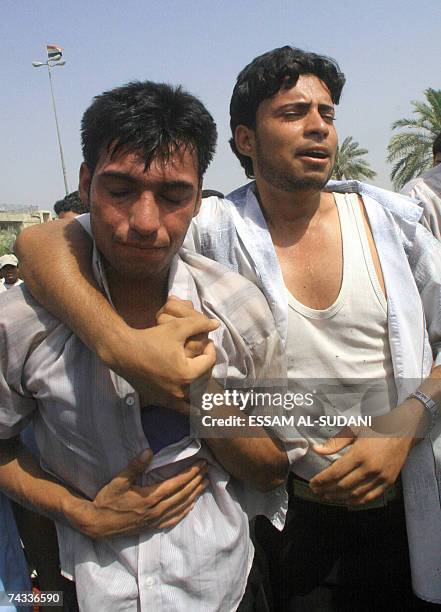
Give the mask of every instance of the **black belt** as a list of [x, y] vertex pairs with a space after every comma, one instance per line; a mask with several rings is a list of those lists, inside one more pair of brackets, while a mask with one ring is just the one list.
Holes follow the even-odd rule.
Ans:
[[361, 505], [350, 505], [349, 503], [327, 500], [313, 492], [309, 486], [309, 482], [293, 474], [289, 478], [288, 490], [290, 494], [297, 498], [327, 506], [340, 507], [352, 511], [358, 511], [382, 508], [394, 501], [402, 498], [402, 490], [401, 481], [399, 480], [390, 486], [378, 497]]

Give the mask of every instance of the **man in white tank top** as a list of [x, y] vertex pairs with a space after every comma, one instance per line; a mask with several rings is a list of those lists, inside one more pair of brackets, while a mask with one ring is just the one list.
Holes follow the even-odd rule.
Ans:
[[[441, 340], [439, 314], [428, 313], [427, 299], [435, 312], [438, 302], [431, 298], [439, 279], [426, 275], [420, 265], [414, 281], [411, 273], [422, 259], [441, 261], [441, 251], [416, 226], [421, 213], [400, 197], [392, 211], [377, 204], [387, 193], [354, 183], [336, 186], [334, 191], [353, 194], [345, 196], [324, 189], [333, 169], [337, 140], [334, 124], [334, 106], [338, 103], [345, 78], [333, 60], [285, 46], [258, 57], [239, 74], [230, 106], [233, 149], [248, 176], [256, 181], [228, 195], [228, 201], [209, 198], [193, 225], [185, 244], [237, 270], [259, 283], [266, 295], [287, 350], [289, 377], [305, 381], [314, 378], [343, 382], [349, 379], [376, 379], [384, 382], [384, 404], [379, 411], [393, 410], [406, 429], [402, 437], [359, 436], [346, 429], [343, 437], [328, 439], [322, 427], [303, 432], [310, 444], [308, 453], [295, 466], [288, 484], [290, 491], [290, 517], [281, 537], [261, 520], [256, 531], [270, 559], [275, 610], [365, 610], [426, 606], [412, 596], [402, 497], [398, 480], [412, 447], [421, 448], [417, 432], [427, 423], [431, 397], [440, 402], [439, 370], [430, 371], [433, 356], [427, 339]], [[112, 347], [104, 354], [111, 366], [133, 373], [142, 369], [140, 356], [151, 360], [151, 349], [143, 348], [144, 335], [135, 347], [116, 346], [115, 336], [123, 337], [123, 325], [98, 296], [91, 300], [91, 290], [70, 250], [74, 248], [84, 270], [87, 266], [87, 239], [78, 235], [67, 245], [61, 221], [56, 228], [37, 227], [22, 242], [21, 256], [28, 266], [24, 278], [38, 299], [62, 319], [68, 317], [91, 345]], [[418, 593], [428, 600], [441, 602], [439, 553], [436, 546], [425, 568], [416, 563]], [[401, 308], [411, 322], [406, 334], [396, 335], [401, 323], [394, 282], [402, 277], [407, 302]], [[46, 248], [59, 253], [64, 270], [52, 261], [52, 277], [47, 281], [39, 272]], [[422, 395], [407, 399], [400, 378], [415, 373]], [[438, 514], [428, 529], [426, 552], [438, 535]], [[416, 526], [417, 540], [425, 534], [427, 521]], [[422, 295], [427, 323], [426, 330], [416, 283]], [[414, 255], [409, 231], [417, 245], [426, 244]], [[404, 355], [390, 339], [399, 337]], [[147, 364], [142, 370], [149, 379], [153, 372]], [[64, 277], [61, 290], [53, 278]], [[424, 500], [437, 506], [436, 497]], [[408, 519], [414, 508], [407, 503]], [[362, 198], [354, 193], [361, 189], [366, 195]], [[70, 261], [70, 279], [65, 275]]]
[[[289, 377], [302, 380], [326, 378], [335, 382], [364, 378], [386, 381], [384, 412], [396, 407], [391, 354], [388, 340], [387, 297], [381, 265], [363, 201], [357, 194], [339, 195], [323, 191], [333, 169], [337, 140], [334, 124], [334, 104], [338, 103], [344, 78], [334, 63], [286, 47], [258, 57], [239, 74], [231, 102], [232, 147], [249, 177], [255, 178], [255, 192], [277, 255], [288, 300], [287, 352]], [[355, 610], [404, 605], [411, 595], [404, 526], [395, 490], [389, 503], [385, 493], [397, 479], [415, 440], [411, 428], [405, 438], [383, 438], [346, 436], [317, 446], [326, 436], [326, 426], [304, 430], [311, 450], [293, 467], [291, 509], [291, 519], [280, 537], [262, 522], [256, 530], [269, 554], [277, 610]], [[414, 428], [425, 409], [417, 399], [406, 400], [402, 410], [414, 409]], [[345, 454], [329, 456], [352, 444]]]

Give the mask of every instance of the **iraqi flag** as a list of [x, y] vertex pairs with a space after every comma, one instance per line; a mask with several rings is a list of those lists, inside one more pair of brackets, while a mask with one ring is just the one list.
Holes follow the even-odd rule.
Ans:
[[46, 45], [48, 60], [53, 61], [57, 61], [61, 59], [62, 55], [63, 48], [60, 47], [56, 45], [48, 44]]

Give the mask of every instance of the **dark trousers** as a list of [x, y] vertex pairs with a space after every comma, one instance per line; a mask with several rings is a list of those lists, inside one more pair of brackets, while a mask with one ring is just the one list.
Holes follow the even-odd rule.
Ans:
[[272, 591], [274, 612], [356, 611], [391, 610], [428, 610], [441, 608], [422, 601], [414, 596], [411, 589], [411, 580], [403, 504], [401, 499], [394, 501], [384, 508], [354, 511], [303, 500], [291, 497], [286, 527], [282, 533], [276, 531], [265, 518], [259, 517], [256, 523], [255, 535], [265, 551], [268, 561]]
[[255, 519], [250, 524], [250, 534], [255, 550], [254, 560], [248, 578], [245, 593], [236, 612], [271, 612], [271, 588], [269, 578], [269, 569], [265, 553], [259, 542], [257, 542], [254, 534], [255, 524]]

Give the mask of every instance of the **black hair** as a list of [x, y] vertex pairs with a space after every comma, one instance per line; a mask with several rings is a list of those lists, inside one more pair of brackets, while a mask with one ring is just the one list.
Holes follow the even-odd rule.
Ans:
[[79, 195], [79, 191], [74, 191], [67, 195], [62, 199], [57, 201], [54, 205], [54, 209], [55, 213], [59, 216], [63, 212], [67, 212], [71, 211], [78, 214], [89, 212], [88, 207], [84, 205]]
[[433, 157], [434, 157], [439, 153], [441, 153], [441, 132], [435, 139], [432, 146]]
[[148, 81], [135, 81], [96, 96], [93, 102], [83, 115], [81, 126], [82, 146], [84, 160], [92, 174], [102, 153], [106, 151], [113, 156], [123, 149], [140, 155], [147, 169], [156, 156], [166, 162], [181, 147], [192, 149], [197, 153], [199, 180], [201, 180], [215, 152], [217, 132], [213, 118], [201, 102], [179, 86], [175, 87], [168, 84]]
[[275, 95], [280, 89], [294, 87], [300, 74], [311, 74], [316, 76], [326, 84], [330, 92], [332, 101], [338, 105], [345, 78], [338, 65], [333, 59], [289, 46], [285, 46], [273, 50], [257, 57], [239, 73], [233, 92], [230, 104], [230, 125], [232, 133], [230, 145], [249, 178], [254, 178], [251, 158], [240, 153], [237, 149], [234, 138], [237, 125], [244, 125], [254, 130], [256, 126], [256, 116], [257, 110], [262, 101]]
[[215, 196], [223, 199], [225, 197], [223, 193], [216, 190], [209, 189], [206, 189], [202, 190], [202, 198], [205, 198]]

